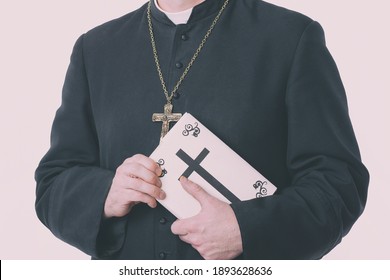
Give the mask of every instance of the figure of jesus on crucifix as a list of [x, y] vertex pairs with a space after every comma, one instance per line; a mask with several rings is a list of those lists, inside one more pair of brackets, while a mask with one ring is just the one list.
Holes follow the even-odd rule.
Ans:
[[182, 113], [172, 113], [172, 111], [173, 107], [171, 103], [167, 103], [164, 107], [164, 113], [154, 113], [152, 116], [152, 121], [155, 122], [162, 122], [162, 127], [160, 139], [160, 143], [163, 138], [168, 132], [169, 130], [169, 126], [170, 122], [176, 122], [182, 117]]

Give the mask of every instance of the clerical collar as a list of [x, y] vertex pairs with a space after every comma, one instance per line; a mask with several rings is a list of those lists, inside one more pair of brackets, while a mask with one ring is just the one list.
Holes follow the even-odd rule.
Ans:
[[[215, 15], [219, 10], [223, 4], [224, 0], [206, 0], [193, 8], [187, 23], [193, 23], [203, 19], [207, 17]], [[175, 25], [164, 12], [159, 9], [156, 4], [155, 1], [151, 1], [151, 13], [154, 18], [159, 21], [166, 24], [171, 25]]]
[[190, 17], [193, 10], [193, 8], [188, 9], [180, 12], [169, 12], [162, 10], [157, 1], [158, 0], [154, 0], [155, 6], [162, 12], [176, 25], [182, 24], [186, 24], [188, 21]]

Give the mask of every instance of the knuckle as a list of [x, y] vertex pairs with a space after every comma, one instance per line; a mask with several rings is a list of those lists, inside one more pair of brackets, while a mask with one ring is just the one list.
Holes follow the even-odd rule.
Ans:
[[191, 193], [196, 194], [200, 194], [203, 190], [199, 185], [192, 182], [190, 182], [186, 185], [184, 185]]
[[126, 158], [123, 162], [123, 164], [126, 164], [136, 162], [138, 157], [136, 156], [138, 155], [133, 155], [133, 156]]
[[128, 157], [130, 158], [126, 158], [123, 162], [122, 164], [126, 164], [127, 163], [132, 162], [133, 158], [132, 160], [132, 157]]
[[154, 199], [151, 197], [143, 193], [137, 192], [135, 196], [138, 202], [139, 201], [145, 203], [151, 206], [156, 204], [155, 199]]
[[151, 158], [147, 158], [146, 162], [147, 166], [148, 169], [154, 172], [158, 170], [159, 169], [159, 165], [152, 159]]
[[137, 162], [143, 159], [145, 157], [141, 154], [136, 154], [131, 157], [133, 161]]
[[193, 183], [192, 182], [192, 186], [195, 192], [200, 193], [204, 190], [197, 184]]
[[146, 196], [147, 201], [146, 203], [151, 206], [153, 206], [157, 205], [157, 203], [155, 199], [150, 197], [151, 196]]
[[121, 165], [117, 167], [116, 170], [116, 174], [121, 174], [123, 169], [123, 165]]
[[156, 188], [158, 187], [153, 187], [151, 191], [151, 195], [154, 197], [159, 197], [160, 193], [160, 189]]
[[155, 177], [151, 174], [150, 173], [150, 172], [144, 170], [143, 175], [143, 177], [144, 181], [152, 185], [156, 185], [156, 181], [157, 182]]
[[149, 180], [154, 186], [159, 186], [160, 184], [160, 179], [156, 176], [151, 176]]

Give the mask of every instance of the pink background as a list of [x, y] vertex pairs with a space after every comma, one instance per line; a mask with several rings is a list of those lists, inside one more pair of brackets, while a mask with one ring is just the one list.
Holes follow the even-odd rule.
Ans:
[[[39, 161], [48, 148], [51, 125], [56, 109], [60, 105], [62, 84], [73, 45], [78, 36], [97, 25], [122, 15], [140, 6], [145, 0], [120, 1], [84, 0], [51, 1], [47, 0], [3, 0], [0, 5], [0, 126], [1, 130], [0, 161], [0, 259], [89, 259], [86, 255], [57, 239], [37, 220], [34, 210], [35, 188], [33, 173]], [[355, 1], [269, 0], [272, 2], [303, 13], [320, 22], [325, 29], [328, 46], [338, 64], [348, 95], [350, 114], [360, 146], [364, 161], [372, 174], [367, 209], [343, 242], [327, 255], [325, 259], [390, 259], [390, 229], [389, 218], [390, 212], [388, 176], [388, 161], [390, 157], [390, 109], [389, 85], [390, 73], [389, 0]]]

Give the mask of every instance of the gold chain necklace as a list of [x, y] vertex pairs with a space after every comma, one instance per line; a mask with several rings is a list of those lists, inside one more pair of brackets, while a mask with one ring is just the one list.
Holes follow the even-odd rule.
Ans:
[[162, 128], [160, 140], [168, 133], [169, 129], [169, 122], [177, 122], [181, 118], [182, 114], [178, 113], [172, 113], [173, 107], [172, 103], [172, 99], [188, 73], [211, 34], [221, 15], [229, 2], [229, 0], [226, 0], [218, 13], [212, 23], [190, 61], [170, 94], [167, 89], [166, 86], [161, 69], [156, 46], [154, 35], [152, 22], [151, 17], [151, 2], [154, 0], [150, 0], [148, 4], [147, 11], [147, 17], [151, 43], [156, 67], [159, 77], [167, 102], [164, 106], [164, 113], [154, 113], [152, 117], [152, 121], [154, 122], [158, 121], [162, 122]]

